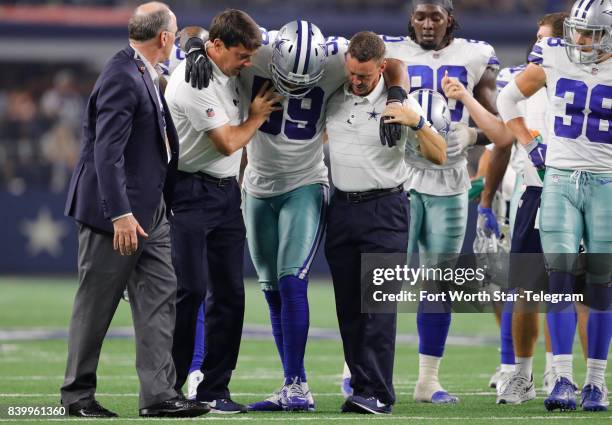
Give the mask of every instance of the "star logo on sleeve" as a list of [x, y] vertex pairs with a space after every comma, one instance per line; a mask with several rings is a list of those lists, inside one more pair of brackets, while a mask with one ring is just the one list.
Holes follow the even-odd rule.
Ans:
[[368, 120], [376, 120], [380, 114], [380, 113], [373, 109], [373, 110], [368, 112], [369, 117]]

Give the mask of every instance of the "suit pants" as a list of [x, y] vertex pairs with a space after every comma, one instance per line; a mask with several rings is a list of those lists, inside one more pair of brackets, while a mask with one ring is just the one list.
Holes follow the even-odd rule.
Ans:
[[403, 190], [366, 201], [354, 203], [338, 196], [333, 196], [329, 207], [325, 253], [331, 270], [335, 295], [337, 313], [345, 358], [351, 372], [351, 384], [356, 395], [367, 397], [373, 396], [386, 404], [394, 404], [395, 396], [392, 382], [395, 348], [396, 326], [396, 313], [376, 314], [361, 313], [361, 253], [405, 253], [408, 245], [408, 200]]
[[83, 224], [78, 224], [79, 252], [78, 257], [79, 285], [75, 298], [70, 325], [67, 368], [61, 392], [62, 404], [66, 407], [78, 401], [94, 398], [97, 382], [96, 373], [103, 341], [122, 295], [127, 284], [134, 325], [136, 342], [136, 367], [140, 383], [139, 406], [144, 408], [177, 396], [174, 387], [176, 375], [171, 353], [175, 314], [176, 280], [170, 257], [170, 228], [165, 213], [165, 203], [161, 201], [147, 239], [140, 238], [137, 252], [130, 256], [121, 256], [118, 251], [113, 250], [113, 235], [101, 232]]
[[178, 172], [173, 201], [171, 224], [172, 228], [172, 258], [178, 280], [177, 303], [177, 316], [174, 337], [173, 356], [177, 373], [176, 390], [180, 389], [185, 383], [192, 360], [198, 309], [205, 297], [205, 338], [206, 354], [201, 365], [205, 380], [198, 386], [197, 400], [210, 401], [222, 398], [230, 398], [228, 386], [237, 361], [241, 340], [244, 312], [244, 291], [243, 266], [246, 232], [241, 210], [241, 193], [236, 179], [225, 179], [219, 182], [197, 175]]

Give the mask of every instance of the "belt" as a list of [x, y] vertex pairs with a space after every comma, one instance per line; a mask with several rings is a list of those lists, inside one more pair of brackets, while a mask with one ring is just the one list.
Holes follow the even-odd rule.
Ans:
[[403, 186], [401, 185], [396, 187], [387, 189], [378, 189], [360, 192], [346, 192], [336, 189], [335, 188], [334, 196], [351, 203], [359, 203], [364, 202], [375, 199], [395, 193], [403, 191]]
[[190, 173], [182, 171], [178, 171], [178, 173], [193, 177], [197, 179], [212, 183], [219, 187], [223, 187], [228, 185], [232, 183], [232, 181], [236, 182], [237, 181], [235, 176], [228, 177], [222, 178], [218, 178], [207, 174], [203, 172]]

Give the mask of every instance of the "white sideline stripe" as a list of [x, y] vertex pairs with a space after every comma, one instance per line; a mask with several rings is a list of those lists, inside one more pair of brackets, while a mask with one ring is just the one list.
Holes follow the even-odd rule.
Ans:
[[[396, 421], [400, 420], [409, 421], [468, 421], [473, 420], [488, 421], [515, 421], [524, 419], [531, 420], [551, 420], [558, 421], [559, 419], [586, 420], [593, 420], [596, 416], [576, 416], [572, 415], [566, 416], [551, 415], [545, 416], [525, 416], [499, 417], [495, 416], [483, 417], [439, 417], [380, 415], [367, 416], [367, 420], [389, 421]], [[287, 415], [278, 415], [282, 417], [256, 417], [259, 415], [237, 417], [233, 415], [229, 417], [216, 416], [214, 414], [191, 418], [146, 418], [147, 421], [155, 420], [176, 421], [260, 421], [288, 422]], [[315, 414], [305, 414], [309, 416], [299, 417], [292, 416], [290, 422], [301, 421], [319, 421], [323, 420], [331, 422], [338, 421], [354, 421], [359, 417], [364, 415], [352, 414], [346, 417], [332, 416], [318, 416]], [[66, 422], [67, 418], [43, 418], [15, 417], [15, 419], [0, 419], [0, 422], [14, 422], [19, 420], [36, 421], [61, 422]], [[88, 419], [80, 419], [87, 421], [138, 421], [143, 422], [144, 418], [123, 418]], [[599, 416], [598, 414], [597, 419], [612, 419], [612, 416]], [[76, 418], [70, 418], [71, 422], [77, 420]]]

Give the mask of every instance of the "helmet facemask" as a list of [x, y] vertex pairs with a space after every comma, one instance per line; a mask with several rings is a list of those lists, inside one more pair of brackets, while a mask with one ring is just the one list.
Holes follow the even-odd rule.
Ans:
[[287, 76], [283, 75], [272, 60], [269, 66], [273, 82], [276, 90], [283, 95], [292, 98], [304, 98], [316, 85], [320, 81], [323, 76], [323, 69], [318, 75], [311, 79], [309, 75], [303, 75], [290, 73]]
[[[606, 55], [612, 52], [612, 35], [610, 32], [610, 28], [602, 25], [588, 25], [582, 19], [574, 18], [566, 18], [564, 22], [564, 38], [566, 53], [571, 61], [578, 64], [591, 64], [600, 62], [604, 59]], [[580, 37], [588, 37], [592, 41], [588, 44], [579, 44], [575, 41]]]

